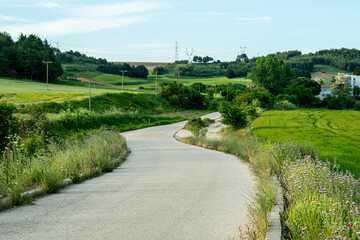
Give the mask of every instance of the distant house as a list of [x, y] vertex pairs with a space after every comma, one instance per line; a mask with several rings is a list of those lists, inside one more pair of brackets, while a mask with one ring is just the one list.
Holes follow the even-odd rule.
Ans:
[[321, 91], [319, 95], [316, 97], [320, 97], [318, 98], [323, 99], [329, 96], [332, 96], [331, 91], [331, 85], [321, 85]]
[[255, 88], [255, 84], [248, 84], [248, 88], [251, 89]]
[[354, 87], [355, 86], [359, 86], [360, 88], [360, 76], [358, 75], [344, 74], [346, 75], [344, 76], [349, 78], [350, 85], [352, 86], [353, 89]]

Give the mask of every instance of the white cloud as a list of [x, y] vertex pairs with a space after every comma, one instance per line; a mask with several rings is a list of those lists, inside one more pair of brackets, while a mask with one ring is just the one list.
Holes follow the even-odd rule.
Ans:
[[54, 8], [58, 8], [62, 6], [61, 5], [57, 3], [53, 2], [44, 2], [37, 4], [39, 6], [50, 9]]
[[77, 8], [73, 10], [69, 11], [77, 16], [96, 17], [104, 17], [117, 16], [121, 15], [141, 12], [154, 10], [158, 9], [162, 6], [160, 5], [155, 3], [149, 2], [128, 2], [130, 3], [109, 4], [97, 5], [93, 5], [82, 7]]
[[11, 25], [5, 26], [5, 29], [11, 29], [10, 34], [16, 36], [20, 33], [29, 34], [35, 34], [40, 36], [49, 37], [64, 35], [82, 33], [96, 31], [103, 29], [108, 29], [110, 28], [127, 26], [133, 24], [146, 21], [146, 19], [142, 17], [128, 17], [124, 18], [111, 18], [102, 19], [84, 18], [70, 18], [53, 21], [46, 22], [33, 24]]
[[[126, 26], [137, 23], [148, 21], [148, 18], [144, 16], [144, 13], [157, 9], [161, 7], [159, 4], [147, 2], [127, 2], [129, 3], [95, 5], [81, 6], [79, 5], [65, 8], [67, 14], [71, 16], [60, 19], [30, 24], [15, 24], [3, 26], [6, 29], [10, 29], [9, 33], [14, 36], [18, 36], [19, 33], [30, 34], [35, 34], [44, 37], [51, 37], [71, 34], [91, 32], [100, 30]], [[49, 8], [58, 7], [62, 7], [53, 1], [48, 4], [41, 2], [37, 4], [40, 6]], [[143, 13], [139, 17], [137, 13]]]
[[190, 15], [197, 16], [222, 16], [232, 14], [228, 12], [183, 12], [185, 13], [180, 13], [180, 15], [187, 16], [192, 16]]
[[252, 17], [248, 18], [235, 18], [239, 21], [249, 22], [262, 21], [271, 21], [272, 19], [272, 17], [266, 16], [262, 17], [256, 17], [250, 18]]
[[30, 20], [22, 18], [18, 18], [10, 16], [0, 15], [0, 20], [8, 21], [23, 22], [30, 22]]

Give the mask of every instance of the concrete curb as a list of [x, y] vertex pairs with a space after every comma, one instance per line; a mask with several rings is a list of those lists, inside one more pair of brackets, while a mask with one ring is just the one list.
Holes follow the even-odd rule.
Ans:
[[[33, 189], [22, 193], [20, 194], [20, 198], [22, 199], [27, 198], [31, 198], [39, 196], [45, 194], [45, 193], [44, 189], [40, 187], [40, 188]], [[1, 199], [0, 208], [0, 209], [9, 208], [12, 206], [12, 199], [9, 197], [3, 199]], [[73, 184], [73, 180], [69, 178], [63, 181], [63, 187]]]
[[282, 236], [282, 229], [281, 220], [280, 216], [284, 209], [283, 192], [277, 177], [273, 176], [273, 179], [275, 187], [275, 203], [272, 209], [268, 214], [268, 226], [267, 230], [266, 239], [271, 240], [279, 240], [283, 239]]

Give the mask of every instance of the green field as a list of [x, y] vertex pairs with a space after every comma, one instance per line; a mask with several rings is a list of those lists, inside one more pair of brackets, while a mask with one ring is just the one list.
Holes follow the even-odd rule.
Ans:
[[360, 173], [360, 126], [358, 122], [360, 115], [359, 111], [312, 109], [310, 110], [278, 111], [272, 110], [264, 113], [252, 123], [252, 131], [255, 135], [273, 142], [280, 140], [292, 139], [298, 141], [299, 143], [310, 142], [320, 151], [320, 158], [323, 160], [327, 158], [332, 161], [335, 157], [343, 170], [350, 170], [359, 177]]
[[347, 72], [339, 68], [328, 65], [317, 64], [315, 65], [314, 66], [314, 72], [320, 72], [330, 74], [337, 75], [339, 73], [347, 73]]
[[[87, 83], [82, 83], [70, 81], [62, 81], [61, 84], [49, 84], [48, 86], [49, 90], [46, 89], [46, 83], [27, 80], [20, 80], [0, 78], [0, 96], [9, 102], [17, 104], [36, 103], [49, 101], [60, 102], [71, 100], [81, 100], [88, 97], [89, 89]], [[124, 92], [140, 93], [155, 94], [155, 76], [150, 73], [148, 79], [139, 79], [124, 77]], [[91, 90], [93, 97], [101, 94], [110, 92], [112, 93], [121, 92], [122, 86], [121, 88], [122, 75], [102, 74], [94, 77], [94, 80], [107, 83], [116, 84], [111, 86], [104, 86], [93, 84]], [[218, 77], [214, 78], [204, 78], [198, 79], [194, 78], [188, 79], [180, 79], [180, 84], [189, 85], [196, 82], [200, 82], [206, 85], [215, 85], [215, 80], [217, 85], [232, 83], [250, 84], [251, 80], [242, 78], [228, 79], [225, 77]], [[177, 81], [177, 78], [172, 78], [165, 76], [158, 76], [158, 84]], [[146, 89], [139, 90], [140, 85]]]
[[[31, 103], [36, 103], [40, 102], [49, 101], [60, 102], [68, 100], [80, 100], [84, 98], [88, 97], [89, 91], [88, 85], [84, 83], [84, 86], [78, 86], [55, 84], [49, 84], [48, 86], [49, 90], [46, 89], [46, 85], [45, 83], [27, 80], [22, 80], [4, 79], [0, 78], [0, 95], [2, 95], [2, 99], [4, 99], [10, 102], [18, 104]], [[91, 91], [94, 96], [109, 92], [119, 92], [121, 91], [119, 87], [111, 87], [113, 88], [106, 87], [94, 86]]]

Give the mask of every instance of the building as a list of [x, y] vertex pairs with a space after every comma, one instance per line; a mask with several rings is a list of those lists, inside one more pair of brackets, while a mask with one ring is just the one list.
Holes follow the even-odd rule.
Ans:
[[319, 95], [316, 97], [319, 97], [321, 100], [329, 96], [332, 96], [331, 91], [331, 85], [321, 85], [321, 91]]
[[360, 88], [360, 76], [358, 75], [344, 74], [346, 75], [344, 76], [349, 78], [350, 85], [352, 86], [353, 89], [354, 87], [355, 86], [359, 86]]

